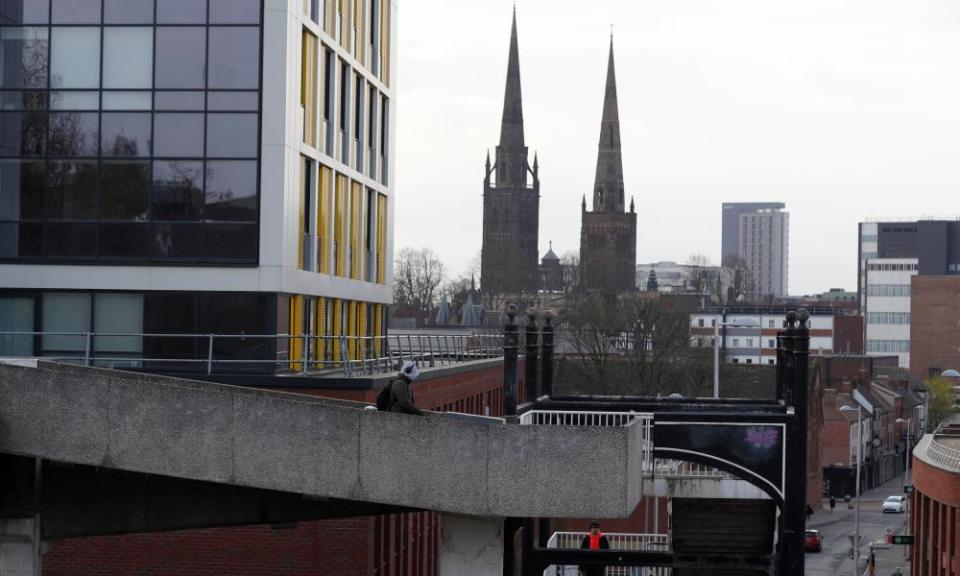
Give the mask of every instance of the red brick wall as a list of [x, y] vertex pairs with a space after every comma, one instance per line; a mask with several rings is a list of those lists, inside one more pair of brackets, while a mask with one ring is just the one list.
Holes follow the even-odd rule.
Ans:
[[[438, 568], [439, 514], [430, 512], [304, 522], [282, 529], [259, 526], [71, 539], [54, 542], [43, 560], [43, 576], [214, 576], [219, 574], [237, 576], [436, 576]], [[427, 409], [483, 414], [487, 406], [492, 416], [502, 415], [503, 367], [495, 363], [478, 369], [434, 377], [428, 368], [413, 386], [416, 405]], [[378, 390], [297, 389], [289, 391], [374, 403]], [[523, 358], [518, 361], [518, 394], [523, 402]]]
[[910, 371], [916, 378], [927, 379], [930, 368], [935, 368], [938, 373], [950, 368], [960, 369], [960, 349], [956, 346], [960, 339], [960, 323], [948, 320], [960, 317], [960, 276], [915, 276], [912, 280], [911, 315]]
[[913, 548], [911, 574], [921, 575], [960, 574], [960, 474], [948, 472], [913, 458], [915, 491], [911, 500], [912, 528], [916, 544]]

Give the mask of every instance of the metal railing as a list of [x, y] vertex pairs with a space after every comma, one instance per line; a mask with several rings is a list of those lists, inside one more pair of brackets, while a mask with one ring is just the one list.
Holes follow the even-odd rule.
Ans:
[[683, 479], [738, 479], [737, 477], [726, 472], [713, 467], [697, 463], [687, 461], [667, 459], [656, 459], [654, 466], [654, 477], [670, 479], [672, 478]]
[[[670, 550], [668, 534], [660, 534], [604, 533], [610, 544], [610, 550], [655, 551], [666, 551]], [[635, 567], [618, 566], [605, 568], [605, 576], [669, 576], [672, 572], [671, 568]], [[561, 549], [580, 549], [583, 539], [587, 536], [588, 532], [555, 532], [548, 541], [547, 547]], [[544, 571], [544, 576], [579, 576], [578, 566], [560, 565], [551, 567]]]
[[36, 357], [100, 367], [142, 369], [162, 371], [166, 368], [211, 374], [220, 367], [235, 371], [260, 367], [284, 373], [308, 373], [326, 370], [342, 370], [348, 377], [356, 374], [378, 374], [396, 370], [404, 360], [416, 361], [422, 368], [451, 365], [474, 360], [502, 357], [503, 353], [503, 337], [499, 334], [462, 334], [440, 333], [420, 334], [394, 333], [383, 336], [322, 336], [307, 334], [243, 334], [48, 332], [23, 331], [19, 332], [0, 332], [0, 355]]
[[937, 441], [938, 436], [958, 437], [953, 433], [947, 433], [943, 424], [937, 428], [931, 438], [927, 450], [927, 456], [936, 463], [945, 468], [956, 472], [960, 472], [960, 450], [948, 446]]

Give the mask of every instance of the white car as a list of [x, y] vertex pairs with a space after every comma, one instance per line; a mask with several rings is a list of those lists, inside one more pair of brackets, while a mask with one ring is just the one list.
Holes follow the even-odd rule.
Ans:
[[888, 496], [882, 505], [882, 513], [904, 513], [906, 509], [906, 496]]

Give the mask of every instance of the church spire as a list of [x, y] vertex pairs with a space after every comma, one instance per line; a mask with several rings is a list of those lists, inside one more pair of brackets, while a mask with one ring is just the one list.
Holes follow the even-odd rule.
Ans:
[[593, 212], [624, 212], [624, 187], [616, 85], [613, 46], [613, 38], [611, 33], [605, 90], [594, 191]]
[[516, 11], [514, 6], [508, 61], [500, 139], [496, 155], [496, 181], [497, 187], [519, 186], [526, 187], [527, 177], [527, 154], [524, 139], [521, 86]]

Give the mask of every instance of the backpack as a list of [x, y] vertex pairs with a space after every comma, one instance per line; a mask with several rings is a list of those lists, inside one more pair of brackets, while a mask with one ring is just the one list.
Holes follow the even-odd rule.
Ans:
[[376, 408], [380, 411], [390, 411], [393, 381], [392, 379], [381, 389], [376, 398]]

